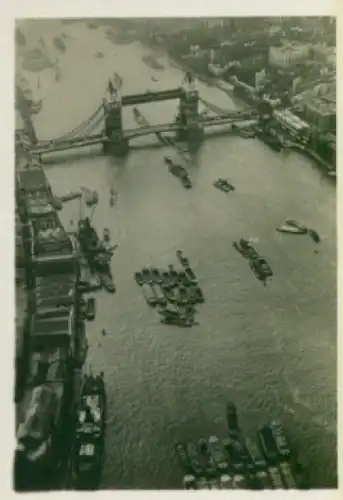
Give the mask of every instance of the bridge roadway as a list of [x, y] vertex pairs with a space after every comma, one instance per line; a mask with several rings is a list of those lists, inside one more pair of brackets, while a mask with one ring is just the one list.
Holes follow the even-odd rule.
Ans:
[[[36, 154], [51, 153], [76, 148], [89, 146], [103, 143], [108, 141], [107, 136], [103, 133], [89, 136], [72, 138], [64, 140], [59, 140], [46, 142], [38, 144], [30, 150]], [[152, 134], [177, 131], [183, 128], [181, 124], [175, 122], [169, 123], [148, 126], [139, 128], [131, 129], [124, 131], [123, 136], [127, 140]], [[204, 127], [211, 127], [211, 126], [227, 124], [242, 121], [244, 118], [240, 115], [236, 115], [236, 117], [226, 116], [220, 116], [203, 118], [198, 122]]]
[[158, 91], [148, 91], [143, 94], [137, 94], [127, 95], [122, 97], [122, 105], [125, 106], [141, 104], [153, 102], [158, 101], [163, 101], [167, 100], [178, 99], [182, 97], [184, 90], [180, 87], [175, 89]]

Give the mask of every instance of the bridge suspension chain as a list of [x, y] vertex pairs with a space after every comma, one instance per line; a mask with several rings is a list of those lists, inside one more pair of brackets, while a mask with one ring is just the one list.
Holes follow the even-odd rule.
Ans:
[[79, 135], [85, 135], [86, 130], [89, 132], [99, 125], [99, 123], [103, 120], [103, 116], [100, 114], [103, 109], [103, 104], [97, 108], [97, 110], [89, 118], [80, 124], [72, 130], [66, 134], [58, 137], [54, 139], [41, 141], [39, 142], [41, 146], [42, 145], [53, 143], [57, 143], [65, 141], [69, 139], [75, 138]]

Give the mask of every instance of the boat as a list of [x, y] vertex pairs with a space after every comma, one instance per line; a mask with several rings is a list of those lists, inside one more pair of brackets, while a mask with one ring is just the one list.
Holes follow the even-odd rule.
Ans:
[[99, 51], [98, 51], [94, 53], [94, 57], [98, 59], [100, 59], [104, 58], [104, 56], [103, 52]]
[[192, 443], [188, 443], [186, 446], [187, 453], [191, 464], [192, 469], [196, 477], [199, 477], [204, 476], [205, 471], [199, 459], [199, 457], [198, 452], [196, 446]]
[[152, 277], [150, 268], [146, 267], [142, 269], [141, 272], [142, 279], [144, 280], [144, 283], [151, 284], [153, 284], [153, 277]]
[[194, 302], [197, 303], [204, 303], [205, 300], [204, 295], [200, 287], [198, 286], [193, 286], [188, 288], [190, 296], [191, 297], [193, 297]]
[[55, 36], [53, 39], [53, 43], [54, 47], [60, 51], [60, 52], [65, 53], [66, 51], [66, 47], [65, 43], [61, 37]]
[[176, 255], [180, 263], [183, 267], [189, 267], [189, 259], [185, 257], [184, 256], [182, 251], [181, 250], [177, 250], [176, 253]]
[[212, 477], [216, 477], [217, 473], [217, 469], [212, 457], [209, 451], [208, 442], [206, 439], [202, 438], [198, 441], [198, 445], [199, 453], [203, 460], [206, 477], [210, 478]]
[[191, 180], [188, 175], [186, 176], [182, 176], [181, 178], [181, 182], [184, 188], [188, 189], [192, 188], [193, 185]]
[[148, 285], [145, 281], [141, 287], [144, 297], [148, 305], [149, 305], [153, 307], [156, 305], [156, 296], [150, 285]]
[[110, 240], [110, 232], [108, 228], [104, 228], [103, 233], [103, 241], [105, 242], [109, 242]]
[[227, 474], [222, 474], [219, 479], [220, 483], [220, 489], [233, 489], [233, 485], [232, 478]]
[[154, 76], [152, 76], [151, 79], [152, 81], [156, 82], [160, 81]]
[[94, 259], [94, 268], [98, 275], [100, 279], [102, 286], [110, 293], [115, 293], [116, 289], [114, 282], [113, 276], [109, 265], [108, 256], [106, 253], [99, 253]]
[[307, 229], [304, 230], [293, 226], [287, 225], [283, 225], [278, 228], [276, 228], [276, 231], [285, 233], [296, 234], [302, 234], [300, 235], [306, 234], [307, 230]]
[[185, 490], [196, 489], [196, 480], [195, 476], [191, 474], [188, 474], [184, 476], [183, 481], [183, 485]]
[[273, 434], [272, 429], [267, 425], [259, 429], [257, 435], [259, 444], [268, 464], [273, 466], [277, 466], [280, 460], [279, 458], [279, 454]]
[[95, 300], [92, 296], [86, 300], [82, 299], [80, 303], [81, 307], [81, 312], [84, 318], [89, 321], [93, 321], [95, 319], [96, 309]]
[[195, 284], [197, 283], [197, 279], [195, 274], [191, 267], [187, 266], [184, 270], [184, 273], [189, 281]]
[[264, 259], [260, 257], [258, 258], [254, 258], [249, 260], [249, 265], [250, 267], [257, 279], [266, 283], [266, 279], [272, 277], [273, 274], [269, 266], [265, 260], [266, 259]]
[[233, 476], [233, 489], [247, 489], [247, 486], [245, 476], [241, 474], [237, 474]]
[[161, 287], [167, 301], [171, 303], [176, 303], [177, 299], [176, 293], [175, 295], [172, 285], [162, 284]]
[[184, 315], [185, 316], [181, 315], [178, 317], [174, 317], [166, 316], [161, 319], [161, 323], [175, 326], [184, 327], [188, 327], [188, 328], [196, 324], [193, 317], [191, 317]]
[[181, 286], [178, 289], [177, 305], [187, 305], [189, 301], [189, 298], [186, 287]]
[[77, 413], [77, 419], [75, 433], [75, 441], [74, 452], [72, 458], [72, 469], [74, 481], [78, 489], [94, 489], [98, 487], [100, 480], [104, 452], [104, 448], [106, 424], [107, 400], [103, 372], [98, 376], [88, 376], [85, 380], [81, 392], [80, 402]]
[[196, 489], [199, 490], [207, 490], [211, 489], [210, 486], [209, 482], [205, 477], [201, 477], [196, 480]]
[[222, 179], [220, 178], [213, 182], [213, 186], [222, 191], [228, 193], [235, 190], [235, 187], [231, 184], [225, 179]]
[[315, 243], [319, 243], [321, 240], [319, 235], [316, 231], [312, 229], [308, 229], [308, 231], [307, 231], [310, 236]]
[[171, 287], [175, 284], [174, 283], [171, 277], [169, 272], [167, 271], [163, 271], [161, 272], [162, 282], [163, 286], [167, 288]]
[[169, 265], [168, 266], [168, 270], [170, 278], [170, 283], [175, 285], [179, 282], [178, 281], [179, 276], [177, 271], [175, 270], [173, 265], [171, 264]]
[[259, 255], [252, 246], [249, 241], [246, 240], [242, 238], [237, 242], [236, 240], [233, 244], [233, 247], [245, 258], [250, 259], [259, 258]]
[[144, 281], [141, 273], [139, 272], [135, 272], [134, 275], [135, 280], [138, 285], [141, 286], [143, 285]]
[[210, 436], [208, 442], [208, 448], [209, 452], [212, 457], [215, 464], [217, 468], [221, 473], [228, 470], [229, 464], [228, 457], [226, 452], [219, 440], [217, 436]]
[[230, 438], [223, 440], [223, 445], [226, 450], [227, 451], [230, 458], [230, 464], [234, 472], [235, 473], [239, 473], [245, 470], [245, 465], [239, 452], [239, 451], [235, 445], [235, 441]]
[[281, 423], [273, 419], [268, 425], [270, 429], [277, 448], [278, 452], [280, 456], [283, 460], [290, 461], [291, 457], [291, 451], [282, 426]]
[[237, 438], [240, 436], [241, 432], [238, 421], [237, 410], [236, 406], [233, 402], [229, 401], [226, 406], [226, 411], [227, 425], [230, 437]]
[[186, 445], [183, 443], [177, 443], [175, 446], [175, 450], [177, 455], [180, 466], [184, 474], [193, 474], [194, 472], [192, 468], [192, 465], [187, 452]]
[[154, 295], [155, 293], [156, 299], [156, 303], [157, 305], [166, 306], [167, 304], [167, 300], [164, 293], [160, 286], [156, 285], [155, 284], [152, 288]]
[[305, 232], [307, 231], [307, 227], [303, 224], [298, 222], [299, 221], [291, 220], [286, 220], [286, 224], [289, 226], [291, 226], [304, 231]]
[[156, 284], [161, 284], [163, 283], [163, 279], [160, 272], [158, 268], [153, 267], [150, 269], [152, 278]]

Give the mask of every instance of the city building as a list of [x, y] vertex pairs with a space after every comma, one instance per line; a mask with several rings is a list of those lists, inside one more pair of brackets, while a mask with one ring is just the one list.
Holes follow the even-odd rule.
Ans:
[[294, 114], [287, 109], [283, 110], [274, 110], [273, 114], [274, 118], [278, 121], [280, 125], [293, 135], [294, 137], [305, 136], [309, 136], [310, 132], [310, 125]]
[[331, 131], [336, 129], [336, 103], [335, 94], [333, 93], [328, 95], [320, 96], [320, 95], [308, 101], [305, 106], [305, 115], [309, 123], [323, 132]]
[[289, 67], [297, 63], [304, 61], [308, 58], [309, 54], [310, 46], [301, 44], [288, 44], [277, 47], [269, 47], [269, 61], [270, 65], [280, 68], [284, 68]]

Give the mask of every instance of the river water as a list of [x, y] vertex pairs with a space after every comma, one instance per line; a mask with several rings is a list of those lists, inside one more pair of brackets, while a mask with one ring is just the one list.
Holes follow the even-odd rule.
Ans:
[[[237, 403], [243, 428], [253, 438], [257, 426], [273, 416], [282, 418], [314, 487], [334, 487], [336, 483], [336, 197], [334, 184], [324, 178], [312, 162], [296, 153], [275, 153], [258, 140], [246, 140], [228, 135], [205, 140], [194, 164], [189, 169], [195, 187], [188, 192], [165, 170], [162, 154], [172, 154], [172, 150], [153, 148], [132, 149], [126, 160], [103, 157], [97, 150], [73, 152], [47, 164], [47, 173], [56, 194], [86, 186], [96, 188], [101, 198], [93, 219], [99, 230], [108, 227], [118, 247], [112, 265], [118, 292], [113, 296], [101, 292], [97, 294], [97, 319], [87, 327], [90, 348], [88, 362], [95, 371], [104, 370], [109, 394], [109, 415], [103, 488], [179, 488], [182, 482], [173, 449], [175, 442], [212, 435], [225, 436], [225, 403], [229, 399]], [[92, 114], [101, 101], [109, 75], [116, 71], [124, 78], [123, 93], [143, 92], [148, 88], [172, 88], [180, 84], [182, 73], [164, 60], [165, 71], [157, 72], [142, 63], [142, 56], [149, 51], [138, 43], [116, 46], [105, 40], [103, 29], [91, 30], [82, 24], [64, 26], [38, 21], [24, 28], [31, 37], [52, 36], [53, 30], [66, 32], [67, 53], [60, 57], [61, 80], [56, 82], [52, 70], [41, 72], [38, 91], [44, 97], [44, 109], [35, 119], [38, 138], [47, 139], [66, 133]], [[148, 309], [132, 274], [146, 264], [164, 267], [175, 260], [175, 251], [183, 248], [197, 274], [206, 298], [205, 304], [199, 307], [199, 326], [187, 330], [160, 325], [155, 312]], [[273, 281], [266, 287], [256, 280], [246, 262], [232, 247], [232, 242], [239, 237], [255, 237], [257, 250], [266, 257], [274, 272]], [[294, 218], [313, 226], [322, 236], [322, 243], [317, 246], [308, 237], [279, 234], [274, 229], [287, 218]], [[175, 101], [141, 106], [142, 111], [153, 124], [172, 120], [176, 112]], [[227, 110], [236, 105], [222, 91], [199, 84], [200, 94], [209, 101]], [[212, 187], [212, 181], [219, 176], [230, 178], [237, 191], [228, 197]], [[78, 204], [68, 203], [61, 217], [68, 228], [79, 215]], [[119, 193], [117, 205], [111, 208], [108, 201], [111, 185]], [[127, 129], [135, 126], [130, 110], [124, 109], [124, 124]], [[156, 144], [156, 138], [135, 139], [134, 146]], [[32, 85], [37, 81], [37, 74], [26, 74]], [[95, 59], [94, 51], [103, 51], [104, 59]], [[107, 336], [101, 337], [101, 328], [107, 329]]]

